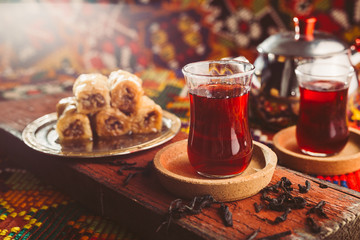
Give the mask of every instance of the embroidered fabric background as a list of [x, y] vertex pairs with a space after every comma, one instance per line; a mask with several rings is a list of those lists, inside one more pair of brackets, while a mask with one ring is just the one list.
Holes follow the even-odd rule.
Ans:
[[283, 1], [268, 0], [264, 1], [203, 0], [185, 1], [181, 0], [147, 1], [128, 0], [124, 1], [78, 1], [71, 3], [67, 1], [42, 1], [38, 3], [28, 3], [28, 1], [11, 1], [0, 4], [0, 58], [1, 88], [4, 89], [25, 83], [34, 83], [56, 81], [64, 81], [69, 75], [73, 77], [82, 72], [95, 71], [107, 71], [119, 68], [124, 68], [136, 72], [153, 65], [178, 70], [185, 64], [193, 61], [243, 55], [253, 62], [256, 56], [256, 46], [271, 34], [283, 31], [294, 31], [294, 25], [292, 20], [293, 16], [315, 16], [318, 20], [315, 29], [331, 33], [351, 44], [360, 33], [360, 1], [337, 1], [323, 0], [305, 1], [301, 0]]

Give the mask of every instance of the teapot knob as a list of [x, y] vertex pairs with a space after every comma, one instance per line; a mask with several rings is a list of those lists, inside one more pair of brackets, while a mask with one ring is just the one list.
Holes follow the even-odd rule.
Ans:
[[356, 52], [360, 52], [360, 36], [355, 39], [355, 44], [351, 47], [353, 47], [358, 51]]
[[315, 26], [315, 24], [317, 20], [315, 17], [307, 18], [302, 18], [294, 17], [293, 19], [295, 27], [295, 39], [299, 39], [301, 35], [302, 36], [306, 36], [304, 37], [308, 40], [313, 40], [314, 37], [313, 34]]

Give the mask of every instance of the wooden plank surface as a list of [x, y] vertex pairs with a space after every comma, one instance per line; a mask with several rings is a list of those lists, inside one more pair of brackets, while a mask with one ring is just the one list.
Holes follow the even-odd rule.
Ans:
[[[109, 158], [89, 159], [77, 159], [57, 157], [40, 153], [29, 148], [22, 142], [20, 133], [27, 124], [39, 117], [55, 111], [55, 103], [67, 94], [60, 94], [31, 99], [6, 102], [0, 102], [0, 124], [1, 128], [0, 135], [1, 153], [6, 154], [12, 163], [25, 167], [47, 182], [56, 186], [97, 213], [111, 218], [137, 232], [146, 239], [246, 239], [255, 231], [260, 228], [256, 239], [280, 232], [291, 230], [292, 234], [281, 239], [360, 239], [360, 193], [281, 167], [277, 167], [272, 180], [270, 184], [274, 184], [283, 177], [288, 178], [294, 185], [293, 195], [305, 198], [309, 205], [302, 209], [294, 210], [290, 212], [286, 221], [276, 225], [269, 223], [282, 213], [265, 209], [256, 214], [253, 203], [261, 203], [260, 194], [240, 201], [226, 203], [233, 215], [233, 227], [226, 227], [216, 207], [205, 209], [201, 214], [185, 217], [171, 224], [168, 231], [164, 228], [157, 232], [155, 231], [163, 221], [169, 205], [177, 197], [167, 192], [159, 183], [154, 174], [146, 175], [139, 174], [132, 178], [128, 184], [124, 185], [127, 174], [135, 170], [125, 171], [123, 176], [117, 173], [120, 167], [109, 164], [109, 162], [123, 159], [129, 162], [136, 162], [138, 166], [146, 166], [161, 148], [170, 143], [186, 138], [186, 134], [180, 133], [170, 142], [150, 150], [129, 155]], [[321, 233], [313, 233], [306, 224], [306, 211], [322, 200], [326, 202], [324, 209], [329, 218], [313, 217], [321, 227]], [[305, 185], [305, 180], [310, 180], [311, 188], [308, 193], [302, 194], [298, 192], [297, 184]], [[329, 188], [320, 188], [319, 183], [325, 184]]]

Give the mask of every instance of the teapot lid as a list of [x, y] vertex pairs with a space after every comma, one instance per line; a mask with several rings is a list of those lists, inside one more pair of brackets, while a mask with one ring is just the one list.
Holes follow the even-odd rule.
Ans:
[[266, 39], [256, 48], [259, 53], [271, 54], [296, 57], [319, 57], [330, 56], [344, 51], [350, 47], [345, 42], [340, 40], [328, 33], [318, 31], [314, 31], [314, 27], [316, 20], [315, 18], [310, 18], [303, 20], [296, 17], [294, 18], [295, 28], [295, 32], [284, 32], [272, 35]]

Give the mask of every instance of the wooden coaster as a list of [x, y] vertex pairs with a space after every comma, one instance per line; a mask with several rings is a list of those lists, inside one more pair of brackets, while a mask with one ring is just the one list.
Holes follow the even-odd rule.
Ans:
[[324, 157], [313, 157], [302, 153], [298, 147], [295, 134], [296, 134], [296, 126], [292, 126], [278, 132], [273, 138], [273, 142], [275, 147], [275, 151], [279, 159], [279, 164], [295, 170], [310, 174], [323, 175], [338, 175], [350, 173], [360, 169], [360, 131], [350, 127], [350, 134], [348, 142], [342, 151], [334, 156]]
[[269, 148], [263, 144], [254, 141], [254, 147], [252, 159], [247, 169], [240, 175], [231, 178], [221, 179], [212, 179], [204, 177], [198, 174], [190, 164], [187, 154], [187, 140], [182, 140], [169, 145], [158, 152], [154, 159], [154, 164], [159, 179], [162, 185], [170, 192], [180, 197], [190, 199], [196, 196], [211, 194], [217, 201], [233, 201], [243, 199], [254, 195], [270, 183], [277, 163], [277, 158], [274, 152]]

